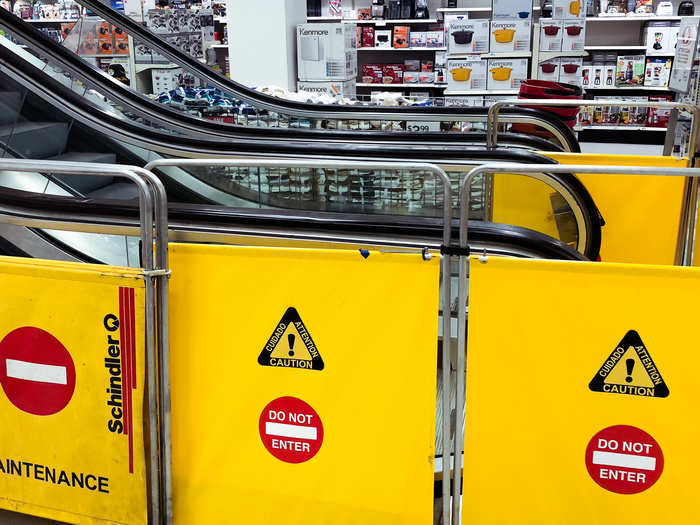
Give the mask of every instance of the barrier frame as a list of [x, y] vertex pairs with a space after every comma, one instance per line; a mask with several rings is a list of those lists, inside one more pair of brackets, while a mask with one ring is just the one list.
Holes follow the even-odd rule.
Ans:
[[[441, 301], [443, 306], [442, 355], [441, 369], [443, 376], [442, 392], [443, 396], [441, 408], [443, 436], [442, 442], [443, 450], [442, 474], [443, 516], [449, 516], [450, 494], [450, 464], [449, 460], [450, 444], [450, 381], [451, 309], [451, 257], [444, 249], [450, 246], [452, 234], [452, 191], [449, 177], [442, 168], [430, 163], [336, 161], [332, 160], [271, 160], [249, 159], [158, 159], [147, 164], [144, 169], [150, 171], [163, 167], [230, 167], [275, 168], [349, 169], [425, 171], [441, 182], [443, 191], [443, 239], [441, 267]], [[167, 406], [162, 407], [161, 429], [164, 469], [171, 470], [170, 396], [169, 392], [161, 397], [168, 402]], [[170, 473], [164, 484], [165, 497], [169, 504], [165, 509], [165, 524], [170, 525], [173, 519], [172, 504], [172, 479]], [[161, 387], [169, 387], [170, 383], [169, 368], [161, 368]], [[426, 259], [433, 257], [425, 248], [419, 253]], [[404, 252], [410, 253], [411, 249]]]
[[[454, 445], [455, 461], [464, 454], [464, 437], [460, 417], [466, 424], [466, 354], [468, 287], [469, 256], [465, 254], [468, 249], [468, 222], [470, 190], [473, 180], [480, 175], [492, 175], [496, 173], [516, 174], [531, 177], [537, 172], [546, 171], [553, 173], [576, 173], [617, 175], [668, 176], [686, 177], [697, 183], [700, 176], [700, 168], [682, 168], [615, 166], [566, 165], [503, 163], [487, 163], [472, 169], [460, 182], [459, 199], [460, 214], [459, 225], [459, 243], [460, 251], [459, 258], [458, 320], [457, 399], [455, 437]], [[695, 243], [695, 229], [697, 225], [697, 213], [691, 218], [681, 222], [679, 229], [679, 243], [682, 238], [687, 249], [679, 266], [691, 266], [693, 262], [693, 254]], [[455, 472], [453, 491], [452, 525], [459, 525], [461, 521], [461, 489], [462, 477]], [[698, 196], [696, 192], [692, 205], [696, 210]], [[480, 259], [484, 263], [489, 260], [485, 253]]]
[[[148, 398], [149, 440], [147, 455], [147, 467], [150, 485], [147, 489], [149, 522], [155, 525], [161, 523], [162, 511], [159, 442], [159, 406], [156, 364], [159, 350], [167, 350], [168, 340], [168, 325], [161, 323], [161, 319], [167, 320], [168, 303], [167, 290], [167, 280], [169, 273], [167, 251], [167, 196], [163, 184], [153, 173], [135, 166], [122, 166], [75, 162], [20, 159], [0, 159], [0, 170], [41, 173], [48, 176], [52, 174], [76, 174], [90, 176], [110, 176], [128, 179], [137, 186], [139, 203], [139, 230], [142, 273], [145, 282], [146, 342]], [[111, 233], [107, 225], [78, 223], [58, 214], [50, 221], [34, 219], [17, 215], [0, 214], [0, 221], [11, 225], [46, 228], [93, 233]]]

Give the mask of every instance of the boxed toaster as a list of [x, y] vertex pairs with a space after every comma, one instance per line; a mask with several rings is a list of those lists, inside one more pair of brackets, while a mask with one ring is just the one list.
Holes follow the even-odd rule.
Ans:
[[488, 20], [480, 19], [469, 19], [459, 16], [447, 16], [446, 20], [448, 44], [448, 49], [450, 54], [460, 54], [485, 53], [489, 51], [490, 38], [489, 29], [490, 25]]
[[585, 20], [581, 21], [575, 20], [564, 20], [563, 23], [562, 33], [563, 37], [561, 50], [564, 52], [583, 51], [585, 44], [585, 34], [586, 24]]
[[518, 59], [488, 59], [487, 89], [492, 90], [500, 90], [519, 89], [522, 82], [528, 78], [528, 59], [524, 58]]
[[562, 51], [563, 27], [563, 21], [550, 19], [540, 19], [540, 51]]
[[491, 22], [490, 53], [521, 51], [530, 51], [531, 29], [531, 24], [530, 20], [517, 20], [500, 20]]
[[447, 86], [447, 91], [456, 91], [483, 90], [487, 89], [487, 61], [476, 58], [448, 60], [446, 68]]
[[343, 80], [357, 77], [357, 49], [355, 48], [356, 30], [355, 26], [351, 24], [315, 24], [301, 24], [297, 26], [297, 55], [299, 80]]

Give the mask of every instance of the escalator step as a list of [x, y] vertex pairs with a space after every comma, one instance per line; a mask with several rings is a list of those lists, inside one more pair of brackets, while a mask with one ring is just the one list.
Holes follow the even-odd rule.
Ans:
[[0, 92], [0, 125], [7, 124], [11, 124], [15, 122], [19, 113], [22, 96], [20, 92]]
[[22, 157], [34, 159], [44, 159], [58, 155], [65, 149], [69, 127], [67, 123], [48, 122], [22, 122], [15, 125], [11, 124], [0, 126], [0, 141], [8, 144], [10, 148]]

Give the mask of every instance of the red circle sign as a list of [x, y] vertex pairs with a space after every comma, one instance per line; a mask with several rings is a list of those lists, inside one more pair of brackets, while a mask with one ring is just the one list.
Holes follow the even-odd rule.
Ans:
[[617, 425], [601, 430], [591, 439], [587, 447], [585, 459], [588, 472], [595, 482], [606, 490], [621, 494], [633, 494], [641, 492], [651, 487], [658, 480], [662, 473], [664, 465], [664, 458], [661, 448], [654, 438], [646, 432], [636, 427], [624, 425]]
[[272, 401], [263, 409], [259, 421], [259, 430], [262, 442], [268, 451], [276, 458], [289, 463], [301, 463], [307, 461], [315, 456], [321, 447], [324, 434], [322, 422], [315, 410], [303, 400], [293, 397], [281, 397]]
[[74, 363], [68, 351], [59, 340], [49, 333], [37, 327], [21, 327], [10, 332], [0, 342], [0, 384], [8, 398], [16, 407], [25, 412], [42, 416], [56, 414], [65, 408], [72, 397], [74, 392], [76, 380]]

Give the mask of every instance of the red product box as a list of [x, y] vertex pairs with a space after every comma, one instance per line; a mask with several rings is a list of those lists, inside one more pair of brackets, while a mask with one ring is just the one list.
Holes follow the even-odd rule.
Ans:
[[385, 64], [382, 68], [382, 83], [387, 84], [400, 84], [403, 82], [403, 78], [404, 68], [402, 64]]
[[362, 83], [382, 83], [382, 76], [383, 69], [381, 65], [377, 64], [366, 64], [362, 66]]
[[430, 60], [425, 60], [421, 62], [421, 72], [433, 72], [434, 70], [434, 61]]
[[[647, 119], [647, 126], [652, 127], [667, 127], [669, 123], [671, 110], [666, 108], [649, 108]], [[674, 98], [670, 95], [660, 95], [656, 96], [649, 96], [649, 102], [672, 102]]]
[[375, 28], [372, 26], [366, 26], [362, 28], [361, 47], [365, 48], [370, 47], [374, 47], [375, 43]]

